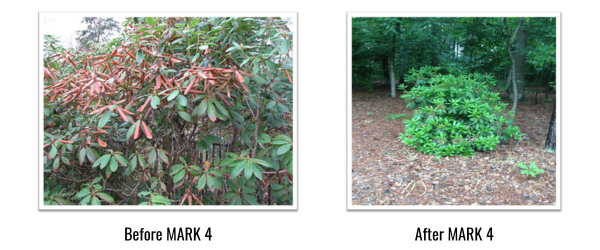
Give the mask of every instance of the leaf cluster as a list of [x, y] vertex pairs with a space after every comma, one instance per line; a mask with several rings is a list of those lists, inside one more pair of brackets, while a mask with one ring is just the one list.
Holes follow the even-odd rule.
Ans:
[[403, 142], [425, 153], [441, 156], [447, 156], [460, 155], [469, 156], [474, 154], [476, 150], [483, 151], [493, 150], [501, 141], [505, 141], [511, 138], [520, 139], [521, 135], [518, 127], [512, 125], [512, 118], [504, 113], [507, 104], [500, 102], [500, 98], [497, 93], [491, 92], [488, 87], [494, 81], [491, 77], [478, 74], [437, 74], [438, 68], [428, 67], [417, 70], [413, 69], [410, 78], [421, 82], [401, 97], [407, 100], [407, 108], [418, 109], [413, 116], [412, 120], [405, 120], [406, 131], [398, 137]]
[[[286, 21], [279, 18], [212, 17], [174, 18], [135, 17], [127, 19], [123, 27], [123, 35], [91, 52], [75, 52], [58, 46], [52, 37], [46, 37], [44, 61], [44, 197], [48, 204], [65, 204], [76, 201], [83, 205], [118, 204], [159, 205], [185, 204], [205, 205], [292, 204], [293, 143], [292, 138], [293, 71], [292, 50], [293, 38]], [[235, 199], [226, 193], [239, 191], [244, 194]], [[275, 185], [284, 191], [274, 192]]]

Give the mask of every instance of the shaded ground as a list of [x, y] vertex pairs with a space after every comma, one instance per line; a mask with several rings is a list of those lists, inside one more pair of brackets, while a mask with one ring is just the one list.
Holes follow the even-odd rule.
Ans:
[[[406, 146], [398, 140], [398, 134], [404, 132], [403, 119], [412, 119], [412, 110], [406, 109], [406, 102], [400, 98], [392, 99], [389, 95], [389, 87], [376, 86], [371, 94], [353, 90], [352, 97], [352, 205], [556, 205], [556, 155], [543, 150], [549, 123], [553, 109], [554, 101], [542, 102], [543, 94], [538, 94], [539, 104], [534, 104], [533, 97], [535, 93], [526, 93], [527, 102], [519, 102], [515, 123], [526, 136], [522, 141], [513, 141], [501, 143], [493, 152], [479, 152], [470, 158], [455, 156], [438, 159], [434, 156], [426, 155]], [[517, 162], [527, 163], [536, 162], [537, 166], [547, 172], [534, 178], [521, 174]], [[407, 114], [404, 118], [388, 119], [388, 114]], [[503, 101], [510, 102], [508, 109], [512, 104], [504, 95]], [[550, 98], [555, 101], [555, 95], [551, 94]]]

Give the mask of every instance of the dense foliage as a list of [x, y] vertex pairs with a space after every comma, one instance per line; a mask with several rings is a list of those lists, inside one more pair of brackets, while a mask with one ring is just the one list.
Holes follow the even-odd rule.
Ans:
[[[405, 83], [404, 77], [410, 69], [431, 66], [451, 67], [469, 73], [493, 74], [496, 79], [504, 80], [508, 78], [511, 61], [506, 49], [510, 34], [506, 30], [502, 18], [498, 17], [352, 17], [352, 82], [354, 86], [368, 91], [372, 89], [371, 82], [377, 80], [389, 84], [389, 62], [393, 61], [400, 84]], [[556, 18], [550, 17], [528, 17], [523, 29], [527, 28], [528, 35], [525, 51], [518, 51], [513, 43], [513, 49], [517, 53], [526, 53], [526, 60], [524, 84], [545, 86], [553, 82], [556, 74]], [[518, 18], [508, 18], [509, 26], [513, 29], [517, 26]], [[388, 60], [391, 56], [396, 60]], [[502, 85], [505, 89], [511, 87]]]
[[75, 53], [59, 46], [53, 37], [46, 36], [43, 65], [44, 75], [44, 204], [74, 204], [89, 205], [110, 204], [169, 205], [173, 204], [224, 205], [293, 204], [293, 138], [292, 35], [285, 20], [274, 18], [213, 17], [209, 18], [128, 18], [123, 27], [124, 35], [87, 53]]
[[418, 108], [411, 120], [405, 120], [406, 128], [405, 133], [400, 135], [400, 139], [409, 146], [413, 147], [422, 152], [439, 156], [447, 156], [460, 155], [469, 156], [474, 154], [476, 150], [484, 151], [493, 150], [501, 141], [505, 141], [511, 138], [520, 139], [521, 135], [518, 127], [512, 125], [512, 120], [504, 114], [507, 104], [500, 102], [499, 94], [489, 90], [488, 86], [495, 84], [492, 76], [477, 74], [466, 74], [450, 69], [455, 74], [439, 74], [441, 67], [425, 67], [418, 70], [413, 69], [407, 79], [414, 82], [415, 87], [401, 97], [407, 100], [407, 108]]

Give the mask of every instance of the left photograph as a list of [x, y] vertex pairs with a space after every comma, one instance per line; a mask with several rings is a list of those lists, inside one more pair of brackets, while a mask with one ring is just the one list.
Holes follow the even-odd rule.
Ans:
[[39, 210], [102, 208], [155, 209], [159, 206], [169, 209], [258, 209], [295, 210], [297, 205], [295, 164], [297, 160], [296, 123], [295, 48], [296, 13], [281, 13], [258, 16], [252, 13], [243, 16], [209, 13], [197, 13], [175, 16], [154, 13], [143, 16], [139, 13], [130, 16], [92, 13], [39, 13], [40, 58], [39, 113], [40, 131]]

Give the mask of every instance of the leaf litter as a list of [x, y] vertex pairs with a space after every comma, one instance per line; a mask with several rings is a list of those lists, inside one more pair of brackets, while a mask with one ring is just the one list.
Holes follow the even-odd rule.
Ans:
[[[533, 93], [525, 93], [527, 101], [518, 103], [515, 123], [526, 136], [522, 141], [513, 140], [499, 144], [493, 151], [480, 152], [468, 158], [463, 156], [443, 157], [439, 158], [419, 152], [403, 143], [397, 138], [399, 133], [404, 133], [404, 119], [411, 119], [413, 111], [406, 108], [406, 102], [400, 98], [390, 98], [389, 87], [375, 87], [372, 93], [352, 91], [352, 205], [421, 205], [444, 206], [462, 205], [485, 206], [521, 205], [534, 206], [556, 206], [556, 155], [543, 150], [549, 123], [555, 102], [533, 102]], [[547, 172], [534, 178], [520, 173], [519, 162], [529, 165], [532, 161]], [[407, 114], [403, 118], [389, 119], [388, 114]], [[513, 103], [504, 95], [503, 101]], [[555, 101], [555, 95], [551, 93], [550, 98]]]

